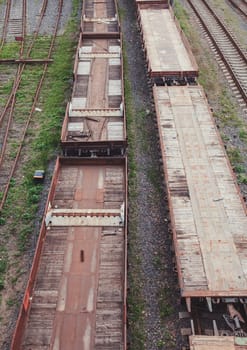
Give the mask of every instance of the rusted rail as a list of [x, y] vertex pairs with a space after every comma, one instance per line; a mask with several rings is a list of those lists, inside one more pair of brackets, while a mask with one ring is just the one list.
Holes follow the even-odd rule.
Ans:
[[247, 2], [244, 0], [229, 0], [229, 1], [233, 7], [235, 7], [246, 19], [247, 17]]
[[[8, 170], [2, 172], [6, 175], [2, 177], [6, 179], [6, 180], [0, 204], [0, 212], [3, 207], [7, 197], [8, 191], [10, 187], [11, 179], [15, 172], [24, 142], [29, 125], [34, 111], [47, 70], [48, 66], [48, 61], [44, 65], [43, 72], [37, 87], [30, 112], [25, 124], [22, 135], [20, 139], [20, 143], [17, 150], [15, 158], [10, 168], [10, 170], [7, 164]], [[20, 63], [18, 70], [17, 78], [14, 85], [10, 96], [7, 105], [6, 105], [3, 113], [0, 118], [0, 125], [2, 124], [4, 116], [6, 115], [9, 109], [9, 114], [6, 131], [0, 157], [0, 169], [2, 170], [3, 167], [5, 151], [8, 140], [8, 136], [13, 116], [15, 102], [16, 98], [16, 94], [18, 90], [21, 80], [21, 76], [24, 69], [24, 64]], [[48, 60], [50, 60], [56, 37], [61, 16], [63, 4], [63, 0], [59, 0], [58, 12], [54, 30], [47, 57]], [[43, 3], [46, 4], [42, 7], [42, 11], [45, 11], [47, 4], [47, 0]], [[29, 55], [31, 51], [29, 47]], [[39, 29], [40, 27], [40, 22], [39, 23]], [[43, 19], [44, 12], [42, 17]]]
[[22, 3], [22, 33], [21, 38], [22, 38], [20, 50], [20, 57], [22, 57], [24, 48], [24, 41], [26, 36], [27, 14], [27, 7], [26, 0], [23, 0]]
[[188, 2], [197, 16], [206, 32], [210, 38], [216, 49], [221, 59], [224, 63], [228, 70], [244, 101], [247, 105], [247, 82], [245, 77], [245, 73], [247, 66], [247, 60], [246, 56], [236, 41], [229, 32], [225, 25], [215, 13], [205, 0], [188, 0]]
[[[10, 105], [12, 100], [16, 93], [16, 88], [19, 86], [21, 79], [22, 74], [25, 67], [25, 64], [18, 66], [18, 69], [15, 80], [13, 84], [12, 90], [6, 103], [2, 113], [0, 116], [0, 128], [2, 123], [2, 122], [5, 115]], [[19, 60], [21, 61], [17, 63], [29, 63], [23, 61], [30, 59], [30, 57], [34, 44], [39, 32], [45, 13], [47, 6], [48, 0], [44, 0], [39, 18], [39, 21], [37, 25], [37, 28], [34, 35], [33, 39], [30, 44], [27, 51], [26, 55], [26, 59], [20, 57]], [[2, 61], [6, 64], [5, 60]], [[23, 50], [22, 48], [22, 52], [23, 54]]]
[[12, 63], [15, 64], [23, 63], [28, 64], [40, 64], [49, 63], [53, 62], [53, 59], [41, 59], [23, 58], [16, 59], [14, 58], [10, 58], [6, 59], [0, 59], [0, 64], [7, 64], [5, 63], [12, 64]]

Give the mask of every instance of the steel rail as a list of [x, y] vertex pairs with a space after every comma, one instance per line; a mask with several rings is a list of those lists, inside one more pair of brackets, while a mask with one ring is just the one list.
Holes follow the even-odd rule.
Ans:
[[[0, 116], [0, 128], [1, 126], [4, 118], [10, 105], [12, 100], [16, 93], [20, 83], [22, 74], [25, 67], [25, 64], [21, 64], [23, 65], [19, 65], [19, 69], [20, 69], [17, 74], [15, 80], [13, 84], [12, 90], [7, 101], [3, 110]], [[27, 53], [27, 58], [30, 57], [31, 52], [33, 48], [35, 41], [37, 37], [46, 11], [48, 0], [44, 0], [43, 3], [42, 7], [39, 21], [32, 41], [29, 46]]]
[[[11, 93], [8, 100], [6, 106], [5, 104], [4, 110], [0, 116], [0, 128], [2, 125], [3, 119], [6, 113], [9, 106], [10, 104], [11, 106], [11, 113], [13, 113], [13, 111], [12, 104], [15, 99], [15, 96], [20, 82], [19, 78], [21, 74], [23, 68], [20, 68], [24, 65], [20, 64], [19, 63], [16, 76]], [[25, 38], [26, 32], [26, 0], [22, 0], [22, 37]], [[20, 48], [19, 55], [21, 57], [23, 52], [24, 46], [24, 40], [23, 40]], [[5, 134], [5, 139], [6, 139], [8, 132], [9, 128], [7, 128], [7, 132]], [[7, 126], [10, 126], [10, 123], [8, 122]], [[5, 146], [3, 145], [2, 149], [4, 148], [5, 150]], [[10, 114], [10, 119], [12, 119], [12, 117]], [[2, 154], [3, 153], [1, 149], [1, 156]]]
[[[17, 86], [16, 82], [17, 82], [20, 75], [21, 69], [20, 71], [21, 64], [19, 64], [16, 76], [11, 93], [8, 100], [6, 106], [5, 104], [4, 110], [0, 116], [0, 128], [2, 125], [3, 119], [6, 113], [9, 106], [10, 104], [11, 106], [11, 110], [10, 117], [8, 118], [12, 119], [11, 113], [12, 114], [14, 109], [12, 106], [13, 101], [15, 100], [15, 96], [17, 91]], [[25, 38], [26, 32], [26, 8], [27, 10], [26, 4], [26, 0], [22, 0], [22, 37]], [[21, 57], [23, 52], [24, 46], [24, 40], [22, 40], [21, 47], [20, 46], [19, 56]], [[8, 131], [11, 123], [8, 120], [7, 127], [7, 132], [5, 132], [5, 135], [4, 142], [6, 142]], [[3, 146], [1, 152], [1, 157], [2, 159], [3, 150], [2, 152], [3, 148], [5, 151], [5, 145], [3, 142]], [[11, 5], [11, 0], [10, 1], [10, 7]], [[1, 165], [1, 161], [0, 159], [0, 163]], [[10, 13], [10, 8], [9, 11]]]
[[235, 7], [246, 19], [247, 17], [247, 2], [244, 0], [240, 0], [241, 4], [240, 4], [234, 0], [228, 0], [234, 8]]
[[21, 43], [20, 51], [19, 55], [21, 58], [23, 53], [24, 47], [24, 40], [26, 36], [26, 24], [27, 20], [26, 15], [27, 17], [27, 11], [26, 0], [22, 0], [22, 37], [23, 39]]
[[[27, 131], [33, 115], [34, 110], [38, 100], [43, 82], [46, 75], [47, 70], [48, 66], [48, 63], [45, 63], [43, 70], [42, 76], [37, 87], [35, 94], [33, 103], [27, 120], [17, 152], [13, 165], [9, 173], [9, 175], [3, 193], [0, 203], [0, 211], [2, 210], [7, 197], [8, 192], [10, 187], [10, 182], [15, 172], [21, 153], [24, 143]], [[59, 5], [57, 17], [54, 31], [49, 50], [48, 54], [48, 58], [50, 58], [54, 47], [56, 36], [57, 38], [58, 27], [60, 22], [63, 4], [63, 0], [59, 0]]]
[[[215, 33], [217, 30], [216, 26], [209, 29], [207, 24], [203, 17], [199, 11], [193, 3], [193, 0], [187, 0], [193, 10], [199, 19], [201, 23], [214, 45], [218, 53], [228, 70], [240, 93], [245, 103], [247, 104], [247, 93], [241, 83], [241, 82], [236, 73], [236, 69], [239, 68], [239, 64], [235, 66], [233, 66], [227, 57], [223, 50], [217, 42], [215, 37]], [[208, 11], [209, 15], [215, 19], [216, 23], [223, 32], [225, 38], [221, 34], [221, 38], [223, 41], [227, 37], [228, 42], [231, 46], [231, 49], [234, 49], [236, 51], [236, 55], [242, 60], [243, 64], [247, 67], [247, 59], [240, 47], [216, 14], [215, 14], [211, 8], [205, 0], [197, 0], [197, 6], [200, 6], [202, 3]]]

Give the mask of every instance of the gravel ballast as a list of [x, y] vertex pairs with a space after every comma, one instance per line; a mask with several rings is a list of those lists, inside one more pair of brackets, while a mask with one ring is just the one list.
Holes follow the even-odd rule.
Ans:
[[[137, 340], [131, 325], [131, 310], [129, 310], [129, 350], [146, 349], [150, 350], [163, 349], [178, 349], [181, 342], [179, 327], [178, 312], [181, 307], [177, 277], [174, 270], [173, 257], [171, 246], [171, 235], [169, 231], [169, 221], [166, 194], [164, 186], [163, 172], [160, 161], [160, 153], [156, 120], [153, 103], [151, 86], [148, 76], [142, 49], [140, 35], [136, 17], [134, 1], [120, 0], [119, 4], [122, 22], [122, 30], [128, 70], [127, 78], [130, 82], [133, 108], [133, 123], [132, 132], [134, 136], [134, 144], [128, 147], [134, 147], [136, 174], [136, 198], [132, 199], [131, 186], [129, 190], [129, 210], [131, 214], [129, 218], [129, 245], [137, 244], [138, 259], [140, 266], [140, 279], [134, 282], [129, 280], [128, 290], [132, 293], [132, 289], [140, 288], [143, 305], [142, 315], [143, 319], [143, 343]], [[134, 262], [129, 254], [128, 264], [130, 275], [136, 267]], [[136, 238], [134, 244], [131, 238], [133, 226], [132, 219], [136, 222], [135, 232]]]

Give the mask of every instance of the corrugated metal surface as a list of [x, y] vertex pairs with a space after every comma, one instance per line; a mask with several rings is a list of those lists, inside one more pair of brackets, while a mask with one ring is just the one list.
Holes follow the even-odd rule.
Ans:
[[246, 230], [247, 224], [246, 209], [241, 201], [236, 182], [230, 167], [207, 104], [202, 88], [195, 86], [185, 87], [155, 87], [154, 90], [164, 164], [168, 185], [171, 213], [173, 221], [181, 289], [182, 296], [239, 296], [246, 295], [247, 285], [247, 260], [246, 247], [247, 241]]

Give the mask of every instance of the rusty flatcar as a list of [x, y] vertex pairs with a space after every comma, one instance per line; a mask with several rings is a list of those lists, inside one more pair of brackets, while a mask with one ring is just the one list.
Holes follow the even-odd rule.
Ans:
[[12, 349], [92, 349], [126, 349], [126, 263], [127, 259], [126, 242], [127, 223], [126, 212], [127, 200], [126, 129], [125, 124], [121, 36], [115, 0], [95, 2], [87, 0], [83, 2], [80, 36], [74, 68], [74, 82], [71, 100], [67, 108], [61, 135], [61, 143], [64, 156], [58, 158], [50, 190], [32, 267], [12, 342]]
[[[197, 84], [198, 68], [189, 46], [167, 2], [157, 1], [136, 1], [138, 17], [149, 74], [153, 84], [153, 94], [158, 126], [164, 173], [168, 192], [168, 198], [175, 251], [181, 298], [186, 303], [191, 326], [187, 335], [192, 334], [190, 345], [191, 350], [215, 349], [245, 349], [247, 336], [247, 245], [246, 230], [247, 224], [246, 207], [238, 187], [236, 178], [233, 172], [202, 88]], [[204, 317], [208, 317], [205, 324], [199, 325], [198, 319]], [[217, 336], [229, 336], [225, 339]], [[200, 338], [200, 333], [205, 336]]]
[[137, 10], [139, 23], [143, 41], [143, 47], [145, 54], [149, 73], [153, 82], [157, 84], [168, 84], [194, 82], [198, 74], [198, 67], [187, 40], [176, 19], [171, 8], [165, 1], [154, 1], [147, 4], [145, 1], [137, 1]]

